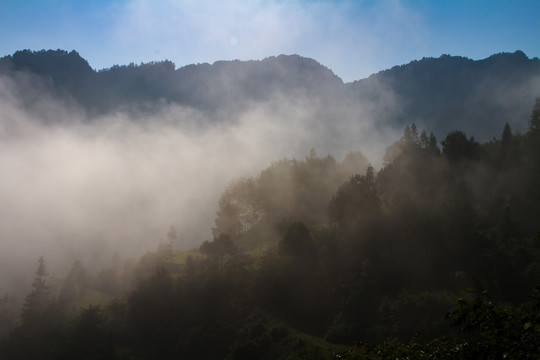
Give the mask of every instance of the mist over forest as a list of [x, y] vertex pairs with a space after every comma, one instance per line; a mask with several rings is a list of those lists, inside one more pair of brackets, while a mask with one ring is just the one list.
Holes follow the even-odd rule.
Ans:
[[[96, 70], [74, 50], [21, 51], [0, 58], [0, 297], [0, 355], [32, 359], [40, 348], [47, 348], [45, 358], [151, 359], [173, 357], [231, 359], [265, 358], [378, 358], [374, 347], [350, 347], [357, 343], [376, 344], [403, 355], [401, 345], [416, 336], [420, 345], [451, 335], [453, 343], [434, 342], [444, 358], [476, 335], [462, 335], [443, 318], [460, 296], [461, 304], [450, 316], [458, 324], [488, 321], [466, 306], [494, 311], [510, 329], [532, 329], [518, 341], [498, 332], [462, 354], [478, 359], [489, 340], [519, 344], [512, 357], [539, 350], [534, 342], [540, 337], [537, 308], [520, 307], [540, 280], [539, 203], [540, 60], [520, 52], [496, 54], [479, 61], [447, 55], [413, 61], [347, 84], [317, 61], [296, 55], [281, 55], [258, 61], [223, 61], [177, 67], [170, 61], [123, 65]], [[35, 337], [35, 349], [22, 345]], [[390, 338], [398, 342], [392, 346], [383, 342]]]

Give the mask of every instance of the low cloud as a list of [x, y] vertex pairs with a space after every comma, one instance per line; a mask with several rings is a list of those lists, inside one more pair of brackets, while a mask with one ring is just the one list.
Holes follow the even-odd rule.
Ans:
[[[0, 261], [3, 265], [4, 274], [31, 273], [39, 256], [45, 256], [51, 273], [61, 273], [67, 270], [74, 260], [82, 260], [89, 269], [98, 269], [109, 264], [115, 250], [123, 257], [137, 256], [157, 248], [172, 223], [177, 229], [180, 237], [175, 249], [188, 250], [210, 238], [219, 196], [233, 177], [254, 176], [273, 162], [285, 157], [303, 159], [313, 147], [320, 156], [333, 155], [339, 162], [350, 150], [361, 150], [373, 161], [379, 162], [386, 146], [395, 139], [395, 131], [377, 129], [357, 107], [353, 114], [347, 114], [344, 108], [334, 121], [321, 121], [321, 117], [329, 116], [317, 99], [304, 96], [285, 97], [278, 95], [267, 101], [252, 104], [234, 118], [216, 122], [197, 110], [177, 105], [165, 105], [152, 115], [128, 115], [122, 112], [89, 119], [67, 101], [57, 101], [44, 97], [30, 104], [21, 102], [14, 94], [24, 92], [25, 82], [17, 84], [1, 78], [0, 105], [3, 110], [0, 120], [0, 228]], [[14, 276], [0, 278], [0, 291], [21, 282]]]

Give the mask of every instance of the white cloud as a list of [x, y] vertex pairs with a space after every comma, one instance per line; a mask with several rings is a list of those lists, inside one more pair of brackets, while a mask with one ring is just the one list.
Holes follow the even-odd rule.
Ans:
[[155, 2], [147, 0], [134, 0], [126, 3], [121, 9], [114, 28], [115, 38], [121, 50], [129, 54], [135, 62], [142, 61], [152, 54], [175, 61], [179, 66], [194, 63], [238, 59], [244, 60], [259, 59], [270, 56], [295, 53], [314, 58], [349, 81], [363, 77], [374, 71], [393, 64], [395, 53], [410, 54], [412, 60], [417, 52], [425, 43], [423, 36], [425, 29], [422, 17], [399, 1], [357, 3], [353, 2], [297, 1], [221, 1], [215, 0], [200, 2], [195, 1], [173, 0]]

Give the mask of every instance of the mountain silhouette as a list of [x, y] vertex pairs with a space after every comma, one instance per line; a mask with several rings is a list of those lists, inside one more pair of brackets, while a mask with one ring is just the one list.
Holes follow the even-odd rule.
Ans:
[[[374, 104], [385, 98], [385, 94], [392, 93], [394, 103], [387, 106], [388, 112], [379, 121], [385, 125], [405, 124], [415, 122], [439, 133], [445, 134], [457, 129], [461, 129], [485, 139], [483, 134], [501, 131], [506, 120], [517, 129], [524, 130], [535, 97], [540, 96], [540, 60], [537, 58], [529, 59], [521, 50], [514, 53], [506, 53], [496, 54], [482, 60], [474, 61], [468, 58], [444, 55], [438, 58], [427, 58], [380, 72], [367, 78], [346, 85], [353, 98], [363, 98]], [[380, 108], [386, 104], [378, 104]]]
[[351, 83], [345, 83], [329, 69], [312, 59], [294, 55], [281, 55], [257, 61], [219, 61], [212, 64], [193, 64], [176, 69], [175, 64], [169, 61], [124, 65], [96, 71], [76, 51], [52, 50], [33, 51], [23, 50], [0, 59], [0, 74], [19, 82], [22, 74], [27, 74], [41, 84], [39, 90], [51, 96], [78, 104], [91, 117], [121, 110], [136, 113], [153, 112], [164, 104], [178, 104], [196, 109], [219, 119], [232, 118], [256, 104], [282, 99], [307, 98], [317, 105], [317, 121], [330, 122], [371, 120], [379, 127], [401, 128], [412, 121], [440, 136], [458, 128], [484, 140], [500, 133], [508, 121], [513, 129], [525, 131], [534, 98], [540, 95], [540, 60], [536, 58], [529, 59], [523, 52], [501, 53], [476, 61], [463, 57], [443, 55], [438, 58], [425, 58], [392, 68]]

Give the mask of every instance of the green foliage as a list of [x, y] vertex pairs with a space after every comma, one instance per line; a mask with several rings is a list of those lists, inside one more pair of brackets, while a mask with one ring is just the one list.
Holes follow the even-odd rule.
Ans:
[[321, 346], [318, 341], [314, 341], [310, 338], [274, 320], [266, 314], [262, 312], [253, 312], [249, 317], [236, 342], [232, 348], [228, 359], [274, 359], [278, 358], [289, 359], [326, 359], [326, 349]]
[[511, 309], [498, 306], [491, 300], [481, 296], [468, 301], [463, 298], [458, 299], [457, 309], [447, 315], [453, 320], [455, 325], [468, 336], [470, 343], [466, 352], [467, 358], [488, 359], [531, 359], [540, 357], [540, 288], [537, 288], [532, 296], [534, 303], [515, 309]]
[[495, 359], [536, 359], [540, 354], [540, 301], [538, 288], [533, 295], [534, 302], [515, 309], [509, 309], [500, 307], [483, 296], [475, 296], [472, 300], [458, 299], [456, 309], [447, 315], [462, 332], [462, 337], [441, 337], [428, 341], [420, 341], [416, 337], [408, 342], [385, 341], [376, 345], [369, 345], [361, 343], [344, 352], [334, 354], [334, 359], [353, 359], [372, 360], [395, 359], [435, 359], [439, 360], [468, 359], [488, 360]]

